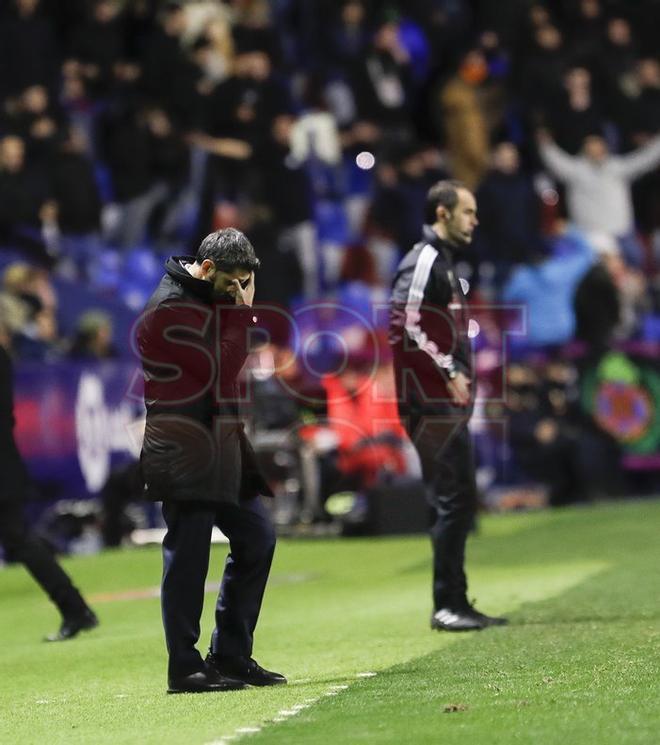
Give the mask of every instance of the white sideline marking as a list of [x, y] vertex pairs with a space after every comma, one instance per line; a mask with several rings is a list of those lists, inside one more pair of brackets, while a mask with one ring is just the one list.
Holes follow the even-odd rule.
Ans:
[[[323, 693], [316, 697], [304, 699], [301, 703], [295, 704], [288, 709], [282, 709], [272, 718], [264, 722], [264, 726], [273, 723], [282, 723], [295, 716], [315, 704], [320, 702], [322, 698], [335, 696], [351, 686], [348, 684], [340, 684], [332, 686]], [[255, 733], [259, 733], [264, 728], [257, 726], [245, 726], [237, 729], [233, 734], [224, 736], [217, 740], [204, 744], [207, 745], [227, 745], [231, 741], [239, 739], [243, 736]], [[367, 671], [356, 675], [356, 678], [367, 678], [376, 676], [377, 673]], [[298, 683], [311, 682], [311, 678], [292, 681]]]

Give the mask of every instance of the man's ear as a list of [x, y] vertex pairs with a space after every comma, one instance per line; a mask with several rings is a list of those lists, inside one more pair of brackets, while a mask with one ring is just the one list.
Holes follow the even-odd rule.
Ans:
[[449, 216], [449, 212], [446, 207], [442, 205], [438, 205], [436, 209], [436, 221], [441, 223], [446, 222]]
[[202, 271], [204, 277], [208, 277], [209, 273], [212, 273], [215, 268], [213, 261], [209, 259], [204, 259], [201, 264]]

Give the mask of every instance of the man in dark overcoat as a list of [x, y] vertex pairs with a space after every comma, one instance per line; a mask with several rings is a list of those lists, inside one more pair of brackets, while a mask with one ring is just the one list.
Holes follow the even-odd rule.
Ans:
[[[138, 324], [137, 340], [144, 371], [147, 418], [140, 463], [147, 497], [162, 502], [167, 531], [163, 544], [162, 613], [169, 659], [168, 688], [170, 693], [214, 691], [286, 683], [284, 676], [263, 669], [252, 657], [253, 637], [275, 548], [275, 532], [261, 498], [273, 495], [260, 473], [240, 418], [238, 375], [247, 357], [250, 329], [257, 322], [252, 307], [258, 258], [244, 233], [230, 228], [207, 235], [194, 256], [171, 257], [166, 264], [166, 273], [152, 296]], [[231, 542], [215, 612], [215, 626], [208, 655], [204, 661], [196, 648], [210, 553], [211, 533], [215, 524]]]

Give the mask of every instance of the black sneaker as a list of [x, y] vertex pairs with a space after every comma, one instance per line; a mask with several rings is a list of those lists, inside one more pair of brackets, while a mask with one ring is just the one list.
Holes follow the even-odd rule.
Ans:
[[75, 637], [80, 631], [84, 631], [92, 629], [99, 625], [99, 620], [93, 611], [88, 608], [78, 615], [72, 616], [65, 616], [62, 621], [60, 628], [57, 632], [46, 637], [44, 641], [53, 642], [65, 641]]
[[446, 607], [438, 610], [431, 616], [431, 628], [434, 630], [441, 630], [458, 632], [461, 631], [473, 631], [480, 630], [486, 626], [472, 614], [460, 609]]
[[221, 675], [236, 679], [253, 686], [268, 686], [286, 684], [288, 680], [281, 674], [266, 670], [259, 665], [254, 659], [245, 657], [230, 657], [222, 656], [209, 652], [205, 660], [206, 664]]

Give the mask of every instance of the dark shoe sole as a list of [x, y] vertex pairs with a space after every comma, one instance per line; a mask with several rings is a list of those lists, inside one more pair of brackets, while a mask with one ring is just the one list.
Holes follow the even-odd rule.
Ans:
[[168, 687], [167, 694], [173, 695], [190, 693], [194, 694], [203, 693], [222, 693], [232, 691], [247, 689], [249, 686], [241, 681], [236, 681], [236, 684], [229, 684], [226, 686], [203, 688], [184, 688]]
[[483, 630], [484, 626], [466, 627], [455, 627], [447, 626], [439, 624], [432, 624], [431, 629], [435, 631], [445, 631], [457, 633], [465, 632], [478, 631]]
[[224, 693], [232, 691], [243, 690], [249, 688], [248, 684], [240, 687], [222, 688], [200, 689], [189, 690], [187, 689], [167, 689], [166, 693], [169, 695], [192, 694], [215, 693]]
[[266, 682], [257, 682], [249, 681], [248, 685], [256, 687], [265, 687], [281, 685], [285, 685], [289, 682], [285, 679], [281, 680], [274, 680]]

